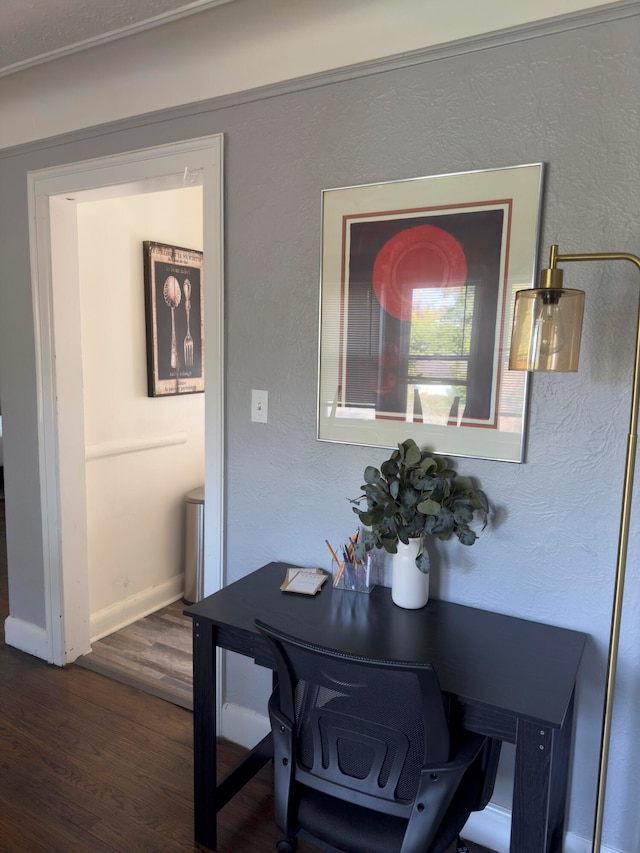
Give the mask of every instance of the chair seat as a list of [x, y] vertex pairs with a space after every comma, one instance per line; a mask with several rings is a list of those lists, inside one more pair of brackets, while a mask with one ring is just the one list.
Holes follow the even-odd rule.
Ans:
[[399, 853], [406, 828], [406, 822], [402, 818], [373, 811], [322, 793], [307, 787], [300, 796], [297, 812], [299, 822], [312, 837], [321, 838], [340, 851], [349, 851], [357, 841], [358, 849], [365, 849], [371, 853]]
[[[369, 809], [331, 796], [310, 788], [305, 788], [300, 794], [298, 804], [298, 822], [304, 829], [300, 834], [318, 844], [323, 850], [350, 853], [354, 850], [365, 850], [369, 853], [400, 853], [407, 824], [402, 818]], [[467, 797], [463, 796], [455, 801], [447, 816], [446, 820], [428, 853], [445, 853], [458, 836], [467, 819], [469, 810]], [[467, 780], [468, 797], [472, 795], [471, 786]], [[320, 843], [319, 839], [329, 842], [330, 846]]]

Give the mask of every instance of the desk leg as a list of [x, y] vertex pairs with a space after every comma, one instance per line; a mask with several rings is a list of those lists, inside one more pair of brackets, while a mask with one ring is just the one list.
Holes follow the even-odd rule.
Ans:
[[561, 853], [563, 846], [564, 822], [573, 719], [573, 700], [572, 696], [563, 727], [559, 730], [519, 720], [517, 729], [515, 773], [511, 838], [511, 853]]
[[210, 850], [215, 850], [217, 843], [216, 810], [214, 806], [216, 790], [216, 650], [213, 625], [195, 617], [193, 624], [193, 697], [194, 752], [194, 839], [196, 843]]

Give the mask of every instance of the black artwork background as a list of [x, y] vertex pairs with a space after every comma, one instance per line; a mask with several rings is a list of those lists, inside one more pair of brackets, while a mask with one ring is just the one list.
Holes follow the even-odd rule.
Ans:
[[406, 358], [399, 363], [394, 390], [379, 388], [380, 363], [379, 352], [387, 344], [394, 344], [407, 337], [404, 333], [410, 324], [392, 316], [382, 309], [373, 290], [373, 268], [377, 255], [386, 242], [398, 233], [420, 225], [433, 225], [447, 232], [461, 244], [467, 263], [467, 280], [479, 286], [474, 327], [479, 331], [472, 336], [467, 399], [464, 416], [487, 420], [490, 416], [491, 385], [493, 374], [493, 346], [498, 316], [499, 275], [504, 212], [500, 208], [447, 214], [351, 223], [348, 268], [348, 286], [349, 298], [344, 405], [394, 413], [404, 413], [406, 409]]
[[[155, 260], [154, 265], [156, 287], [155, 292], [157, 327], [158, 362], [157, 369], [159, 380], [180, 378], [198, 378], [202, 376], [202, 364], [201, 317], [200, 304], [201, 275], [199, 269], [185, 265], [174, 264]], [[171, 341], [171, 310], [164, 300], [164, 284], [168, 276], [174, 276], [179, 283], [181, 291], [181, 302], [175, 310], [175, 320], [178, 367], [177, 371], [170, 367]], [[184, 290], [184, 279], [190, 280], [192, 288], [191, 293], [190, 332], [193, 339], [193, 366], [188, 368], [184, 365], [184, 353], [183, 344], [187, 331]]]

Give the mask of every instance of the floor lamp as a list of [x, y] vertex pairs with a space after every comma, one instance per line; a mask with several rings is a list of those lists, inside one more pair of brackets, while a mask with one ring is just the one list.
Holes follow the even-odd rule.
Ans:
[[[640, 273], [640, 257], [627, 253], [558, 254], [558, 245], [552, 245], [550, 252], [549, 268], [542, 270], [539, 288], [517, 291], [510, 356], [510, 369], [536, 371], [577, 371], [585, 292], [562, 287], [563, 271], [557, 268], [557, 264], [578, 261], [601, 261], [624, 260], [633, 262]], [[640, 395], [640, 310], [636, 327], [635, 356], [629, 432], [627, 442], [615, 581], [613, 599], [605, 691], [592, 853], [599, 853], [601, 842], [607, 769], [624, 587], [637, 441], [638, 415]]]

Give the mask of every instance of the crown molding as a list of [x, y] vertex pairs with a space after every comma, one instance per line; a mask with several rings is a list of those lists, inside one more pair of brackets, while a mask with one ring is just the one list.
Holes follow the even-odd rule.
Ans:
[[640, 16], [640, 0], [619, 0], [590, 9], [466, 38], [439, 45], [304, 76], [280, 82], [109, 122], [18, 145], [0, 149], [0, 159], [17, 156], [110, 134], [144, 127], [172, 120], [182, 120], [207, 113], [325, 86], [445, 59], [546, 37], [585, 28]]
[[184, 5], [178, 9], [160, 14], [139, 22], [88, 38], [64, 47], [55, 49], [28, 59], [0, 68], [0, 77], [7, 76], [45, 63], [54, 60], [106, 44], [110, 42], [174, 22], [181, 19], [234, 1], [235, 0], [193, 0], [193, 2]]

